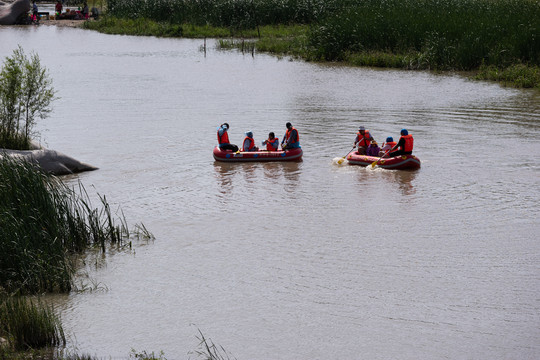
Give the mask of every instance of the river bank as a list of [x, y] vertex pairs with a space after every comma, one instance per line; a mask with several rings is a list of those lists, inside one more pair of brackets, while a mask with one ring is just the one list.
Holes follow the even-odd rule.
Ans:
[[440, 55], [411, 50], [404, 52], [397, 52], [385, 50], [374, 50], [348, 51], [338, 58], [329, 60], [318, 55], [319, 51], [311, 44], [309, 39], [312, 29], [307, 25], [272, 25], [260, 26], [253, 29], [233, 30], [227, 27], [201, 26], [190, 24], [179, 25], [153, 21], [148, 19], [123, 19], [112, 17], [108, 17], [95, 22], [86, 22], [81, 25], [82, 28], [94, 30], [104, 33], [143, 36], [198, 38], [220, 38], [219, 47], [223, 49], [238, 49], [243, 51], [268, 53], [280, 56], [289, 56], [307, 61], [339, 63], [350, 66], [405, 69], [410, 70], [433, 70], [438, 72], [459, 71], [466, 71], [472, 79], [493, 81], [498, 82], [502, 85], [519, 88], [534, 88], [540, 90], [540, 66], [518, 62], [509, 64], [505, 66], [490, 65], [483, 63], [478, 67], [470, 69], [455, 68], [450, 65], [440, 66], [434, 64], [427, 58]]

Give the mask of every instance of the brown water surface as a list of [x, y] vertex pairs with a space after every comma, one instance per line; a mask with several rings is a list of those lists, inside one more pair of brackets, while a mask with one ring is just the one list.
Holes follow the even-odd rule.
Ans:
[[[81, 29], [44, 27], [0, 27], [0, 55], [4, 58], [18, 45], [37, 52], [53, 78], [59, 97], [52, 116], [39, 124], [44, 144], [101, 168], [77, 177], [89, 191], [103, 193], [115, 208], [120, 205], [129, 223], [142, 222], [156, 237], [155, 243], [134, 246], [134, 251], [108, 255], [98, 268], [90, 260], [86, 270], [97, 290], [53, 298], [73, 349], [107, 358], [127, 357], [131, 349], [165, 352], [167, 359], [195, 358], [187, 352], [196, 349], [198, 329], [239, 359], [536, 359], [540, 356], [540, 253], [538, 212], [540, 197], [540, 97], [537, 92], [502, 88], [496, 84], [469, 81], [459, 76], [310, 64], [258, 54], [254, 57], [209, 48], [206, 55], [200, 49], [203, 40], [163, 39], [105, 35]], [[272, 130], [281, 138], [288, 120], [299, 130], [305, 160], [299, 163], [229, 164], [213, 162], [212, 153], [218, 124], [229, 122], [231, 142], [241, 143], [245, 131], [252, 130], [258, 143]], [[423, 162], [417, 173], [338, 165], [332, 160], [349, 152], [357, 126], [365, 125], [379, 142], [392, 135], [396, 140], [404, 127], [415, 137], [415, 153]]]

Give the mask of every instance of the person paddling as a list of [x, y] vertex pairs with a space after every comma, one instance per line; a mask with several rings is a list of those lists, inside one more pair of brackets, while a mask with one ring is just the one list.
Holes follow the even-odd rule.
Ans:
[[[408, 155], [412, 154], [413, 147], [414, 141], [413, 137], [408, 132], [406, 129], [402, 129], [401, 132], [401, 136], [397, 144], [392, 147], [390, 151], [390, 157], [393, 157], [401, 155]], [[393, 151], [397, 149], [400, 149], [396, 151]]]
[[369, 131], [370, 130], [366, 130], [364, 126], [360, 126], [355, 138], [354, 145], [358, 147], [358, 154], [360, 155], [364, 155], [366, 154], [366, 150], [370, 143], [374, 140]]
[[274, 131], [269, 133], [269, 138], [261, 143], [263, 144], [261, 145], [266, 145], [266, 150], [269, 151], [277, 151], [279, 146], [279, 139], [275, 137]]
[[218, 127], [217, 130], [217, 134], [218, 144], [219, 148], [223, 150], [230, 150], [236, 153], [239, 149], [237, 145], [231, 144], [230, 144], [228, 136], [229, 123], [224, 123]]
[[388, 154], [392, 148], [393, 147], [398, 144], [396, 143], [398, 142], [393, 141], [393, 137], [387, 137], [386, 140], [381, 149], [379, 155], [380, 156], [388, 157]]
[[287, 130], [281, 143], [281, 145], [284, 150], [289, 149], [295, 148], [299, 148], [301, 147], [299, 141], [299, 135], [297, 129], [294, 128], [290, 122], [287, 122], [286, 125]]

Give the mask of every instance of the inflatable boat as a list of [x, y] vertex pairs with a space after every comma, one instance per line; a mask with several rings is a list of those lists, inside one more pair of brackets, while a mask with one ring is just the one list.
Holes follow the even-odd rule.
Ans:
[[351, 165], [369, 166], [376, 161], [376, 166], [382, 168], [386, 169], [407, 170], [415, 170], [420, 168], [421, 164], [420, 159], [413, 155], [403, 155], [394, 157], [386, 158], [382, 158], [364, 155], [360, 155], [356, 152], [351, 152], [346, 158]]
[[231, 162], [255, 162], [278, 161], [297, 161], [301, 160], [303, 153], [302, 148], [296, 148], [288, 150], [272, 151], [261, 150], [252, 152], [234, 152], [230, 150], [223, 150], [216, 146], [213, 151], [213, 156], [216, 161]]

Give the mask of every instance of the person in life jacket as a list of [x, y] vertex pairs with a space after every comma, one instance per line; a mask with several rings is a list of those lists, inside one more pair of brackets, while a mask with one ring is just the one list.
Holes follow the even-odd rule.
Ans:
[[287, 130], [285, 134], [281, 143], [282, 148], [284, 149], [300, 148], [299, 135], [297, 129], [294, 128], [290, 122], [286, 123]]
[[379, 153], [380, 149], [376, 141], [374, 139], [367, 148], [366, 151], [366, 155], [371, 156], [379, 156]]
[[383, 145], [380, 151], [379, 156], [384, 157], [388, 157], [391, 149], [398, 143], [392, 140], [394, 139], [392, 137], [388, 137], [387, 136], [385, 144], [384, 142]]
[[217, 128], [217, 133], [218, 145], [220, 149], [225, 150], [230, 150], [234, 152], [238, 151], [239, 150], [237, 145], [231, 144], [230, 144], [228, 136], [229, 123], [224, 123]]
[[249, 131], [245, 133], [246, 137], [244, 138], [242, 150], [244, 152], [249, 152], [258, 151], [258, 147], [255, 146], [255, 142], [253, 138], [253, 133], [250, 131]]
[[266, 145], [266, 150], [269, 151], [277, 151], [279, 147], [279, 139], [275, 137], [274, 131], [269, 133], [269, 138], [261, 143], [263, 146]]
[[[392, 157], [402, 155], [408, 155], [412, 154], [414, 140], [412, 136], [413, 135], [408, 134], [408, 132], [406, 129], [402, 129], [401, 132], [401, 136], [398, 142], [395, 146], [393, 146], [390, 153], [390, 157]], [[394, 150], [398, 149], [399, 147], [399, 150], [395, 151]]]
[[366, 150], [370, 143], [374, 140], [369, 131], [370, 130], [366, 130], [364, 126], [360, 126], [355, 138], [354, 145], [358, 147], [358, 154], [362, 155], [366, 154]]

